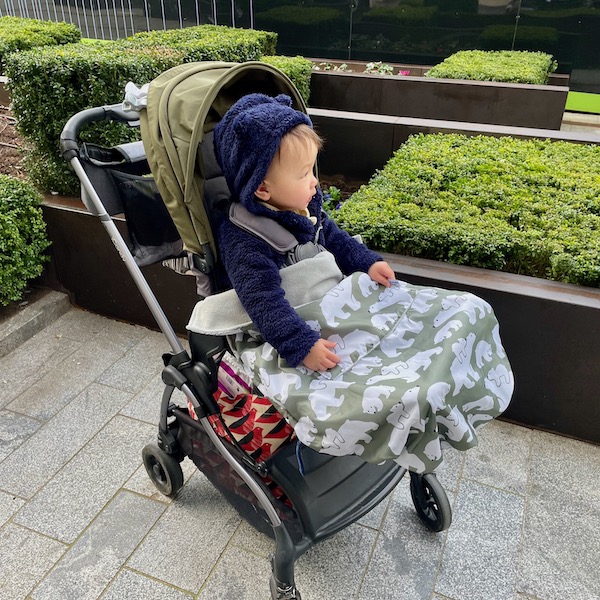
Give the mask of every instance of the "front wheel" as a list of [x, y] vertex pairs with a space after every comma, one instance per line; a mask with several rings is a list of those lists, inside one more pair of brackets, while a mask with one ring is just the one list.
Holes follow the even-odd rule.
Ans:
[[143, 464], [151, 480], [157, 489], [165, 496], [172, 497], [176, 495], [183, 485], [184, 476], [180, 464], [173, 455], [168, 454], [155, 443], [151, 443], [144, 447], [142, 453]]
[[434, 532], [440, 532], [449, 528], [452, 521], [452, 513], [449, 501], [445, 491], [433, 473], [427, 473], [422, 475], [411, 472], [410, 489], [411, 495], [415, 508], [420, 519], [428, 529]]

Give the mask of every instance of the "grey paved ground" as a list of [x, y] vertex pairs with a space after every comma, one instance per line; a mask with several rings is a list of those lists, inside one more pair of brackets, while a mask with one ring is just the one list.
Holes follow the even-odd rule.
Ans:
[[[160, 354], [168, 349], [161, 334], [71, 308], [52, 312], [45, 327], [0, 359], [0, 600], [191, 600], [268, 600], [270, 540], [247, 526], [187, 459], [184, 464], [187, 484], [173, 502], [154, 490], [141, 465], [140, 449], [155, 437], [160, 395]], [[405, 479], [387, 500], [364, 519], [308, 552], [296, 562], [297, 582], [305, 600], [595, 600], [600, 599], [600, 447], [497, 421], [482, 431], [480, 447], [464, 455], [452, 454], [441, 478], [453, 505], [454, 522], [447, 534], [429, 534], [415, 516]]]

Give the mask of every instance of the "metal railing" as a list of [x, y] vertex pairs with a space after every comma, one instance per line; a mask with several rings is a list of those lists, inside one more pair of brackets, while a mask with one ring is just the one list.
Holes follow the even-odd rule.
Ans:
[[254, 9], [252, 0], [243, 2], [239, 1], [221, 2], [214, 0], [0, 0], [0, 16], [13, 16], [68, 23], [76, 25], [84, 37], [111, 40], [127, 37], [141, 31], [178, 28], [209, 23], [232, 26], [254, 27]]

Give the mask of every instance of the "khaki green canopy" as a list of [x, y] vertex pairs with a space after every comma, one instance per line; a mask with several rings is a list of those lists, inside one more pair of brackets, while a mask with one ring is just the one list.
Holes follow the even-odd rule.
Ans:
[[147, 100], [147, 109], [140, 112], [140, 124], [143, 143], [149, 165], [163, 199], [187, 250], [211, 263], [216, 251], [204, 197], [206, 172], [203, 162], [202, 143], [207, 133], [211, 132], [232, 104], [246, 94], [258, 92], [273, 96], [283, 92], [291, 97], [294, 108], [306, 112], [304, 101], [291, 80], [277, 68], [261, 62], [232, 63], [209, 61], [183, 64], [167, 70], [150, 83]]

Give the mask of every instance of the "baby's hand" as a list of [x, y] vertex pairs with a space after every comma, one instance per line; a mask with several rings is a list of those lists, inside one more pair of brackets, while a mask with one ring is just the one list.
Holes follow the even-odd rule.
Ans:
[[325, 371], [333, 367], [340, 362], [340, 357], [335, 354], [331, 349], [335, 347], [337, 343], [320, 338], [313, 346], [307, 356], [304, 358], [303, 363], [306, 367], [314, 371]]
[[386, 287], [390, 287], [390, 280], [395, 280], [395, 274], [391, 267], [384, 261], [377, 261], [369, 268], [368, 273], [372, 280], [385, 286]]

